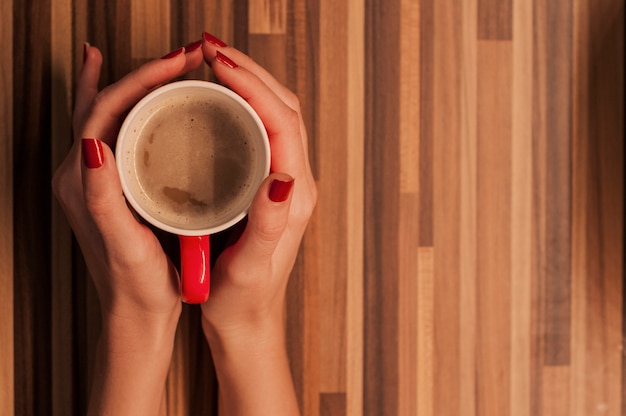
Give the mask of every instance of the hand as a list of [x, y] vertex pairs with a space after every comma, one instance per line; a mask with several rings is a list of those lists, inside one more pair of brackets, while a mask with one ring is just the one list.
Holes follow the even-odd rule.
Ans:
[[[307, 137], [297, 97], [278, 82], [268, 73], [247, 56], [233, 48], [218, 46], [205, 40], [203, 47], [205, 58], [211, 65], [217, 78], [248, 101], [261, 118], [268, 132], [271, 148], [271, 175], [261, 186], [249, 211], [248, 222], [243, 233], [237, 242], [225, 250], [218, 259], [212, 274], [211, 300], [202, 306], [204, 317], [212, 330], [227, 333], [268, 318], [273, 320], [282, 318], [283, 304], [288, 278], [293, 267], [306, 226], [314, 208], [317, 196], [316, 186], [309, 165], [307, 153]], [[271, 199], [273, 192], [286, 191], [275, 202]], [[293, 185], [293, 195], [289, 190]]]
[[[112, 150], [124, 115], [133, 105], [154, 88], [199, 66], [202, 61], [200, 50], [183, 53], [168, 59], [161, 59], [150, 62], [99, 92], [97, 89], [102, 58], [98, 48], [86, 46], [85, 65], [79, 77], [73, 123], [75, 138], [74, 145], [53, 177], [53, 189], [77, 238], [96, 287], [104, 311], [131, 317], [134, 313], [169, 314], [180, 308], [178, 292], [177, 274], [151, 230], [138, 221], [127, 206], [120, 185]], [[81, 153], [100, 151], [102, 156], [102, 167], [90, 168], [82, 162]]]
[[212, 287], [210, 300], [202, 305], [204, 330], [211, 347], [220, 383], [221, 410], [228, 414], [295, 414], [297, 410], [285, 347], [283, 314], [286, 288], [306, 226], [316, 204], [317, 190], [308, 161], [306, 132], [297, 98], [249, 57], [205, 33], [203, 48], [205, 60], [210, 63], [217, 78], [249, 102], [260, 116], [268, 133], [272, 153], [271, 164], [272, 173], [260, 188], [250, 208], [246, 227], [238, 241], [226, 249], [217, 260], [212, 273]]
[[157, 414], [159, 401], [154, 399], [162, 393], [172, 350], [176, 326], [180, 313], [178, 274], [151, 230], [137, 220], [127, 206], [122, 191], [112, 150], [124, 115], [133, 105], [154, 88], [199, 66], [203, 60], [198, 41], [186, 50], [182, 49], [166, 58], [149, 62], [98, 93], [98, 85], [102, 56], [97, 48], [85, 44], [85, 63], [77, 84], [73, 126], [75, 134], [74, 144], [53, 178], [53, 189], [77, 238], [100, 300], [103, 322], [103, 331], [100, 341], [90, 410], [98, 412], [114, 411], [118, 414]]

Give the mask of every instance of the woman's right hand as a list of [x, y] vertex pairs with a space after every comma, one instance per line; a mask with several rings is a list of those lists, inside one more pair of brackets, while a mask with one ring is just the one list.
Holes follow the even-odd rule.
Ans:
[[271, 150], [271, 173], [258, 191], [249, 211], [248, 221], [241, 237], [220, 255], [212, 272], [211, 298], [202, 306], [204, 330], [212, 350], [220, 384], [221, 409], [227, 414], [263, 414], [288, 415], [297, 414], [298, 410], [290, 374], [285, 344], [284, 311], [287, 284], [308, 222], [313, 212], [317, 197], [316, 185], [309, 165], [307, 135], [297, 97], [249, 57], [205, 33], [203, 48], [204, 55], [218, 79], [245, 99], [255, 110], [262, 120], [268, 133]]

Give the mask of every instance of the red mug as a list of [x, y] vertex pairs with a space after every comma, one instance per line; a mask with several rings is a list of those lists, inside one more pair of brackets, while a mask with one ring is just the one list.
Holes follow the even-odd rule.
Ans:
[[126, 117], [118, 135], [116, 147], [116, 161], [124, 194], [131, 207], [147, 222], [158, 228], [179, 236], [181, 256], [181, 299], [187, 303], [198, 304], [208, 300], [210, 289], [210, 251], [209, 236], [232, 226], [244, 218], [258, 188], [269, 172], [270, 160], [270, 147], [266, 130], [258, 115], [246, 101], [228, 88], [206, 81], [186, 80], [171, 83], [154, 90], [137, 103]]

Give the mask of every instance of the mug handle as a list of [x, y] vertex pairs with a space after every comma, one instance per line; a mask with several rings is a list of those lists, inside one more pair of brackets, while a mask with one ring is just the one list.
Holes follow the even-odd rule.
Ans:
[[179, 235], [181, 258], [181, 298], [183, 302], [190, 304], [198, 304], [206, 302], [208, 300], [210, 289], [210, 249], [209, 236], [187, 236]]

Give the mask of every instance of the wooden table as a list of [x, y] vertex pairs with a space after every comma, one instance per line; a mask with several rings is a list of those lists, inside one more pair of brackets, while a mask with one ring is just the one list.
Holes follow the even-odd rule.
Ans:
[[[309, 152], [321, 195], [289, 287], [288, 318], [289, 350], [303, 415], [574, 416], [626, 414], [623, 347], [624, 319], [624, 0], [363, 0], [236, 0], [32, 1], [5, 0], [0, 3], [0, 388], [0, 415], [61, 415], [84, 414], [99, 323], [97, 300], [62, 214], [50, 193], [50, 177], [71, 144], [72, 89], [81, 64], [84, 40], [104, 51], [103, 84], [112, 82], [136, 66], [200, 37], [204, 29], [250, 54], [299, 95], [310, 134]], [[197, 309], [185, 308], [168, 385], [170, 415], [214, 414], [215, 384], [210, 355], [199, 331]], [[211, 74], [207, 67], [191, 75], [206, 78]], [[191, 397], [190, 388], [206, 394]]]

